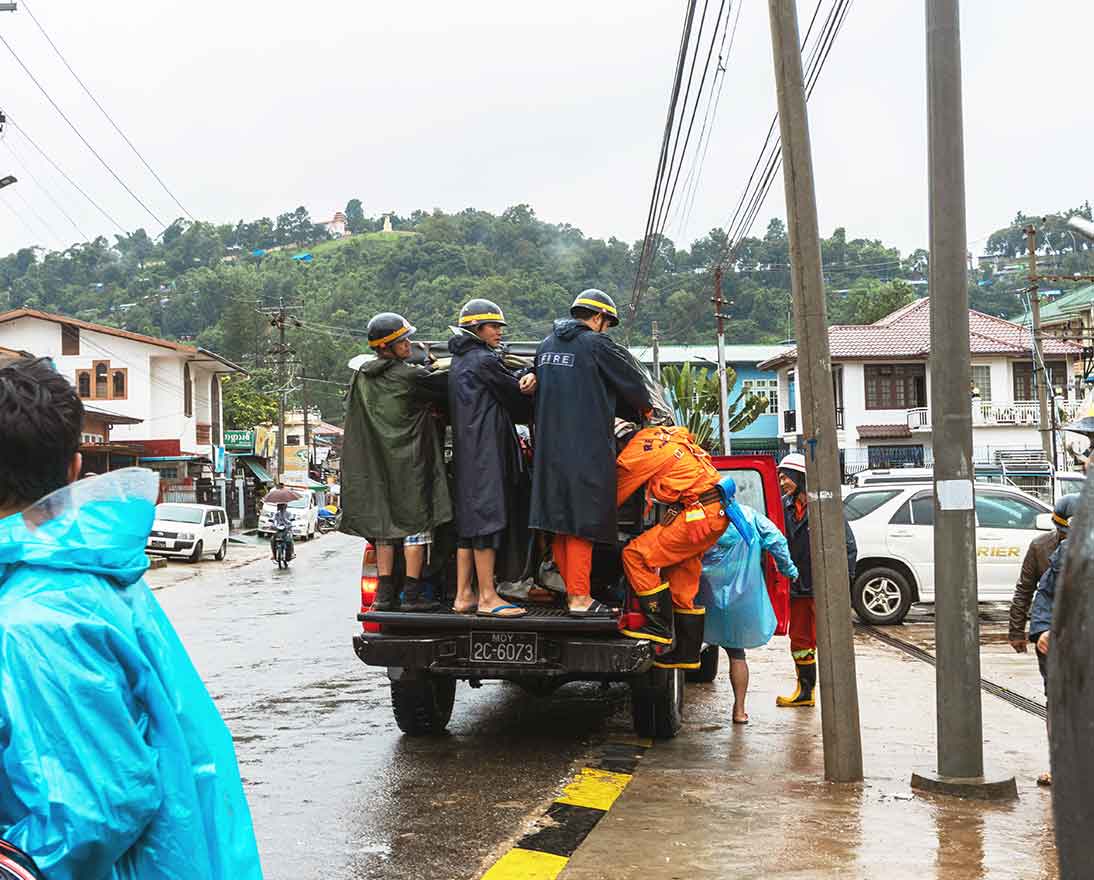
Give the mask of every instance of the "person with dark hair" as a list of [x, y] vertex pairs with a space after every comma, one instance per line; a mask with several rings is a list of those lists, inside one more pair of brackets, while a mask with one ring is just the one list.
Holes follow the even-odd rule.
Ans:
[[141, 577], [149, 564], [144, 552], [154, 516], [159, 477], [147, 469], [128, 468], [78, 482], [83, 408], [75, 389], [43, 357], [0, 362], [0, 630], [0, 838], [30, 857], [50, 880], [120, 877], [192, 877], [207, 880], [260, 880], [262, 873], [231, 736], [170, 623]]
[[612, 615], [612, 610], [590, 596], [593, 543], [614, 544], [617, 540], [615, 416], [637, 422], [652, 406], [644, 376], [627, 351], [607, 337], [606, 331], [619, 323], [617, 309], [610, 295], [592, 288], [578, 294], [571, 307], [571, 319], [556, 321], [552, 333], [539, 344], [536, 354], [535, 436], [530, 526], [552, 535], [552, 552], [567, 590], [569, 614], [580, 617]]

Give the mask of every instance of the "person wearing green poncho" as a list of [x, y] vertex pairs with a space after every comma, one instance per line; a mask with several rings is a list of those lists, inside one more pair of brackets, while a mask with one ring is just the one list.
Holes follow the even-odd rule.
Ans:
[[[376, 546], [379, 585], [372, 611], [432, 611], [439, 606], [421, 596], [419, 580], [434, 530], [454, 517], [445, 468], [439, 421], [434, 407], [446, 405], [446, 386], [433, 387], [430, 368], [409, 362], [411, 354], [410, 337], [416, 330], [402, 315], [381, 312], [368, 323], [369, 345], [378, 356], [357, 371], [350, 393], [344, 436], [342, 491], [343, 512], [341, 532], [368, 539]], [[401, 546], [405, 555], [406, 573], [403, 603], [400, 607], [394, 576], [395, 551]]]

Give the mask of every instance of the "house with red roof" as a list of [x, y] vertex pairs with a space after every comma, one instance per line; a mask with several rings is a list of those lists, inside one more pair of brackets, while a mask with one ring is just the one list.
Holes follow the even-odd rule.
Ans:
[[[933, 461], [930, 392], [933, 381], [949, 381], [944, 370], [933, 372], [930, 360], [930, 327], [929, 300], [923, 297], [869, 325], [834, 325], [828, 329], [837, 413], [838, 440], [848, 473], [868, 468], [930, 465]], [[1036, 455], [1042, 447], [1038, 427], [1039, 415], [1030, 330], [1016, 323], [970, 310], [970, 345], [973, 365], [970, 397], [973, 419], [974, 455], [978, 463], [992, 464], [1013, 451]], [[1073, 368], [1083, 355], [1080, 345], [1046, 337], [1042, 347], [1056, 395], [1060, 420], [1071, 418], [1081, 405]], [[787, 402], [781, 414], [781, 440], [794, 447], [800, 437], [795, 376], [796, 348], [790, 348], [759, 364], [759, 369], [777, 371], [779, 400]]]

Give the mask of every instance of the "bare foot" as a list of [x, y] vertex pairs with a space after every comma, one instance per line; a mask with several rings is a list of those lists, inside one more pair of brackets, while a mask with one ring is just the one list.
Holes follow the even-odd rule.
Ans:
[[1039, 776], [1036, 781], [1039, 786], [1046, 787], [1051, 787], [1052, 783], [1052, 777], [1051, 773], [1044, 773]]
[[747, 724], [749, 721], [749, 715], [741, 709], [734, 705], [732, 716], [732, 720], [734, 724]]

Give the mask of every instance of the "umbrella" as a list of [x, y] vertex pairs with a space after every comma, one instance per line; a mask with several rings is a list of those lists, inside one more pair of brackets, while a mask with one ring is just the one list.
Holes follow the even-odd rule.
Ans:
[[283, 488], [277, 488], [268, 493], [263, 500], [267, 503], [277, 504], [288, 503], [299, 500], [299, 496], [293, 491]]
[[1094, 436], [1094, 416], [1087, 416], [1073, 423], [1063, 426], [1062, 430]]

